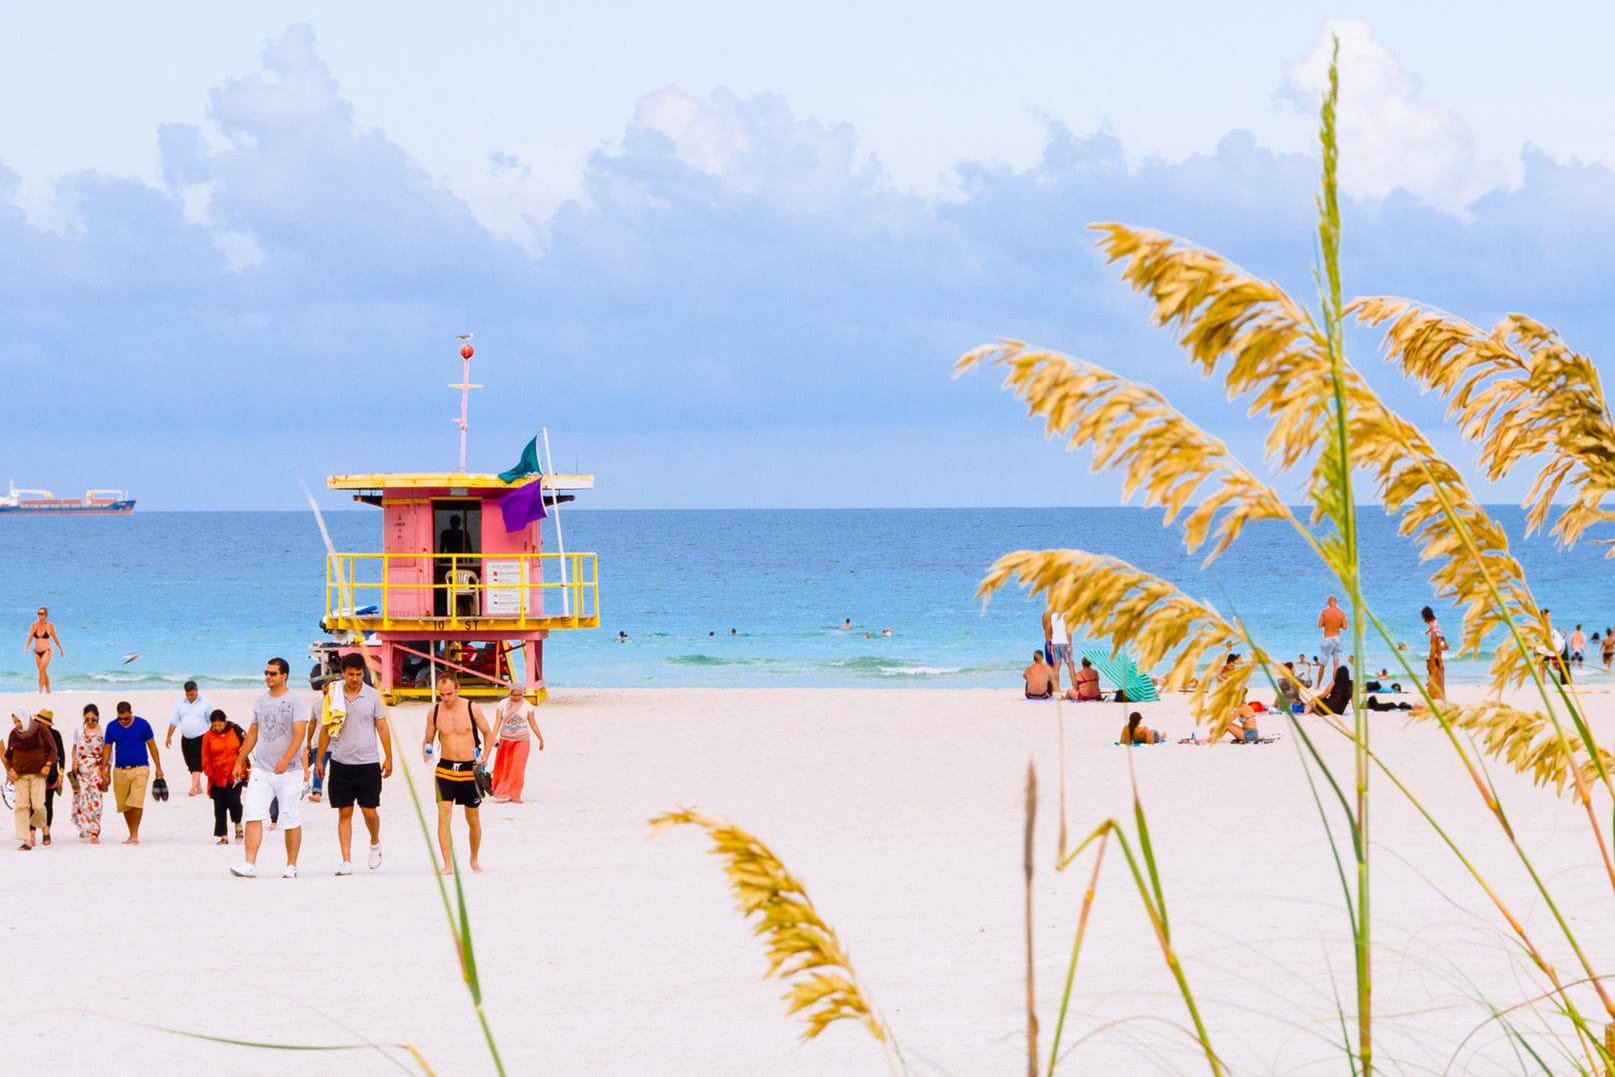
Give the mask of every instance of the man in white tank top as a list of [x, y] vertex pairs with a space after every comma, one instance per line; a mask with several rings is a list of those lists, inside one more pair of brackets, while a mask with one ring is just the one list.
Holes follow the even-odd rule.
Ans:
[[1070, 671], [1072, 684], [1076, 682], [1076, 671], [1073, 661], [1069, 634], [1062, 612], [1051, 609], [1043, 613], [1042, 622], [1046, 647], [1053, 671], [1055, 695], [1060, 693], [1060, 672], [1062, 665]]

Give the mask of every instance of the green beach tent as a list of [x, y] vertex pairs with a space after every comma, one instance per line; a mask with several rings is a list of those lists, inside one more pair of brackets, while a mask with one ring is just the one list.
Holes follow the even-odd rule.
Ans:
[[1130, 701], [1139, 702], [1152, 702], [1160, 700], [1154, 683], [1148, 675], [1140, 671], [1130, 657], [1125, 654], [1118, 654], [1113, 657], [1109, 649], [1102, 648], [1083, 648], [1082, 653], [1111, 685], [1122, 688]]

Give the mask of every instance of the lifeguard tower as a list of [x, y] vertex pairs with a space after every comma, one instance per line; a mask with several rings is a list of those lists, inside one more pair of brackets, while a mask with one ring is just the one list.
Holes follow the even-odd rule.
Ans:
[[[387, 700], [433, 698], [436, 670], [446, 667], [461, 674], [462, 694], [487, 698], [501, 695], [519, 682], [536, 702], [547, 697], [542, 648], [551, 631], [599, 627], [597, 555], [563, 550], [558, 506], [593, 486], [593, 475], [523, 474], [508, 481], [495, 474], [468, 473], [465, 468], [467, 398], [472, 348], [468, 342], [459, 350], [465, 365], [461, 391], [459, 471], [332, 475], [328, 487], [352, 492], [353, 499], [383, 510], [381, 552], [331, 552], [327, 558], [324, 627], [352, 650], [362, 647], [379, 671], [378, 688]], [[502, 500], [534, 484], [524, 495], [530, 517], [538, 500], [556, 537], [555, 552], [544, 552], [542, 517], [508, 530]], [[523, 457], [537, 460], [538, 436]], [[548, 458], [548, 433], [541, 435]]]

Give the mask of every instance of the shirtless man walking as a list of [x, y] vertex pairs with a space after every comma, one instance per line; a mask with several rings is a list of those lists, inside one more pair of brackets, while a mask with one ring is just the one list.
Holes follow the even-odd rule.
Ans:
[[442, 857], [442, 874], [453, 874], [450, 844], [450, 827], [453, 807], [457, 803], [463, 807], [469, 833], [471, 870], [481, 873], [479, 857], [482, 834], [479, 811], [482, 798], [474, 777], [480, 753], [473, 728], [480, 732], [483, 741], [491, 743], [491, 732], [486, 720], [473, 703], [459, 696], [457, 676], [447, 669], [437, 676], [438, 703], [429, 710], [423, 746], [423, 758], [430, 764], [434, 738], [441, 745], [435, 773], [438, 801], [438, 821], [437, 834]]
[[1321, 611], [1317, 624], [1323, 633], [1321, 657], [1330, 663], [1330, 676], [1339, 665], [1341, 655], [1341, 633], [1346, 629], [1348, 622], [1347, 614], [1339, 608], [1336, 596], [1330, 594], [1325, 608]]

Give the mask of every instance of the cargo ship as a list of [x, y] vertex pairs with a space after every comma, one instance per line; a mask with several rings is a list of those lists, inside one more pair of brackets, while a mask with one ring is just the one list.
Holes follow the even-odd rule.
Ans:
[[98, 489], [87, 490], [82, 499], [57, 498], [49, 490], [21, 489], [9, 482], [9, 493], [0, 497], [0, 514], [23, 515], [130, 515], [136, 502], [123, 490]]

